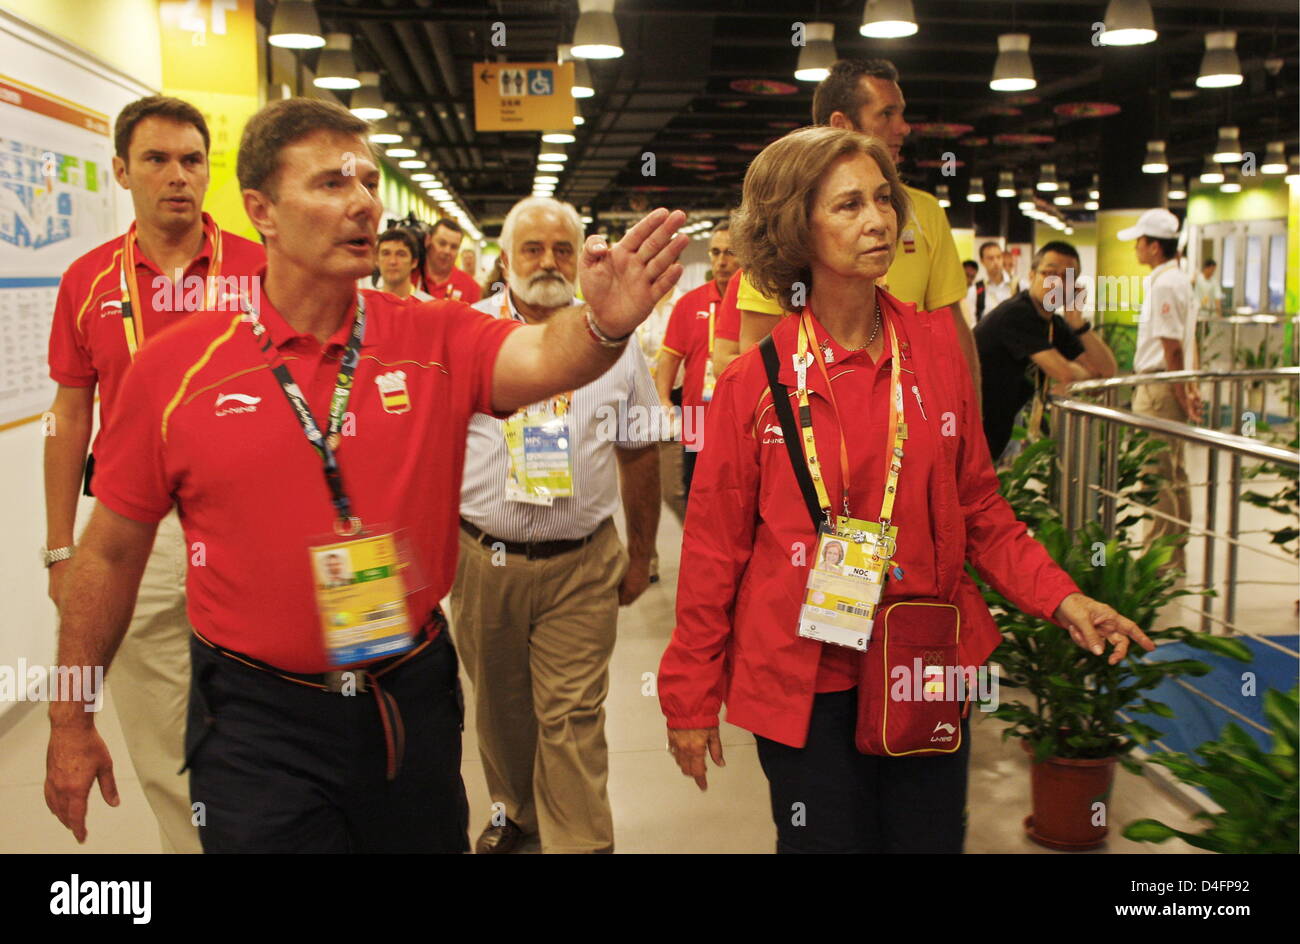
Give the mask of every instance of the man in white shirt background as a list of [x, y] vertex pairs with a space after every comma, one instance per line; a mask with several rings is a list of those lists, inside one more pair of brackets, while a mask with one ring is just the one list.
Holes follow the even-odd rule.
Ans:
[[[1134, 360], [1135, 373], [1146, 373], [1195, 369], [1199, 363], [1196, 347], [1196, 313], [1191, 284], [1176, 262], [1180, 223], [1173, 213], [1164, 209], [1152, 209], [1142, 213], [1136, 224], [1116, 234], [1121, 241], [1133, 240], [1138, 261], [1152, 270], [1145, 280]], [[1149, 469], [1162, 479], [1156, 509], [1170, 518], [1156, 517], [1149, 526], [1148, 539], [1185, 533], [1191, 516], [1183, 442], [1167, 437], [1157, 437], [1168, 445]], [[1196, 383], [1136, 384], [1132, 408], [1137, 413], [1184, 423], [1198, 423], [1201, 418], [1201, 402]], [[1178, 570], [1185, 570], [1185, 553], [1180, 543], [1170, 564]]]
[[979, 246], [979, 255], [986, 277], [982, 280], [977, 279], [968, 289], [966, 297], [966, 310], [970, 313], [974, 323], [978, 323], [985, 313], [991, 311], [1016, 293], [1017, 289], [1012, 277], [1003, 270], [1004, 253], [1000, 244], [995, 241], [988, 241]]
[[[619, 360], [599, 379], [566, 395], [524, 408], [506, 422], [478, 413], [470, 419], [461, 500], [460, 558], [451, 597], [453, 634], [474, 690], [479, 748], [495, 812], [476, 844], [476, 853], [511, 853], [529, 835], [540, 835], [542, 852], [613, 852], [612, 816], [607, 794], [608, 755], [604, 732], [604, 703], [620, 605], [630, 605], [647, 587], [660, 510], [658, 398], [638, 344], [628, 344]], [[504, 220], [500, 242], [507, 287], [474, 306], [494, 316], [538, 324], [572, 302], [584, 228], [574, 207], [548, 197], [529, 197], [516, 204]], [[621, 496], [629, 545], [625, 552], [612, 520]]]
[[1217, 271], [1217, 261], [1208, 257], [1202, 264], [1200, 272], [1194, 279], [1194, 290], [1201, 319], [1222, 317], [1222, 300], [1221, 287], [1216, 275]]

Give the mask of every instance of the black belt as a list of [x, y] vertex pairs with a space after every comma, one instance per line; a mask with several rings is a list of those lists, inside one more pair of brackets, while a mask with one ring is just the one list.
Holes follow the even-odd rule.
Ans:
[[336, 694], [372, 691], [375, 696], [385, 737], [387, 760], [386, 779], [395, 780], [400, 771], [404, 754], [405, 734], [401, 714], [394, 697], [380, 687], [378, 679], [408, 661], [428, 647], [446, 628], [446, 618], [436, 606], [416, 636], [422, 640], [407, 652], [356, 668], [322, 673], [294, 673], [283, 670], [257, 659], [215, 644], [195, 630], [196, 638], [214, 651], [230, 659], [288, 681]]
[[528, 559], [545, 559], [583, 547], [588, 544], [609, 520], [608, 518], [590, 534], [584, 538], [523, 543], [504, 540], [491, 535], [461, 517], [460, 522], [461, 529], [482, 545], [494, 550], [503, 549], [508, 553], [523, 556]]

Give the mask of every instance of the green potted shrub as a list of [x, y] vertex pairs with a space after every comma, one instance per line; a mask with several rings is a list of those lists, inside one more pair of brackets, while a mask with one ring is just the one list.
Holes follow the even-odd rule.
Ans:
[[1272, 751], [1266, 751], [1236, 723], [1226, 723], [1218, 740], [1207, 741], [1195, 750], [1201, 762], [1179, 752], [1160, 752], [1147, 759], [1168, 768], [1180, 781], [1203, 789], [1223, 810], [1218, 813], [1199, 812], [1193, 817], [1209, 824], [1197, 834], [1180, 831], [1151, 818], [1131, 822], [1122, 835], [1134, 841], [1159, 843], [1175, 836], [1194, 846], [1219, 853], [1295, 854], [1300, 843], [1300, 797], [1297, 790], [1297, 716], [1300, 711], [1300, 689], [1294, 688], [1287, 695], [1271, 689], [1264, 694], [1264, 713], [1272, 727]]
[[[1148, 698], [1149, 691], [1170, 677], [1207, 675], [1211, 667], [1197, 660], [1144, 658], [1136, 647], [1116, 666], [1077, 647], [1063, 630], [1049, 622], [1026, 616], [988, 586], [985, 595], [1005, 638], [989, 660], [1002, 668], [1002, 686], [1024, 690], [1029, 699], [1003, 699], [992, 715], [1010, 723], [1003, 736], [1021, 739], [1033, 762], [1033, 811], [1024, 823], [1031, 838], [1049, 847], [1068, 850], [1093, 848], [1103, 842], [1107, 834], [1104, 806], [1112, 786], [1116, 761], [1136, 772], [1140, 768], [1128, 754], [1137, 746], [1147, 744], [1162, 733], [1144, 722], [1120, 718], [1120, 711], [1131, 708], [1161, 717], [1173, 717], [1169, 707]], [[1166, 566], [1172, 555], [1172, 538], [1161, 539], [1145, 549], [1104, 533], [1099, 523], [1089, 523], [1070, 535], [1056, 519], [1039, 520], [1036, 536], [1086, 595], [1107, 603], [1136, 622], [1157, 644], [1180, 641], [1203, 650], [1249, 662], [1251, 651], [1238, 640], [1200, 634], [1181, 626], [1155, 631], [1151, 628], [1162, 607], [1191, 591], [1174, 588], [1176, 574]]]

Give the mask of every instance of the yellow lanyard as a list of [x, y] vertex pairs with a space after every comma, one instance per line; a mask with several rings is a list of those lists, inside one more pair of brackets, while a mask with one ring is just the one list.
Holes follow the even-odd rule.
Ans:
[[[138, 284], [135, 256], [135, 243], [136, 225], [133, 220], [126, 235], [121, 256], [120, 284], [122, 317], [127, 347], [132, 361], [145, 340], [142, 310], [140, 318], [136, 317], [133, 298], [143, 304]], [[212, 257], [205, 283], [204, 305], [206, 309], [214, 308], [216, 288], [219, 284], [221, 261], [221, 233], [214, 223], [204, 222], [205, 241], [210, 242]]]
[[[801, 314], [796, 359], [797, 390], [800, 404], [799, 416], [804, 454], [824, 515], [834, 525], [830, 499], [820, 470], [806, 381], [806, 370], [811, 359], [816, 361], [825, 381], [829, 399], [840, 434], [840, 461], [843, 491], [843, 516], [851, 519], [848, 497], [850, 481], [847, 444], [840, 412], [819, 345], [811, 343], [815, 338], [811, 311], [806, 307]], [[889, 524], [896, 496], [904, 443], [907, 436], [906, 424], [903, 420], [903, 397], [898, 339], [892, 323], [887, 323], [891, 354], [891, 395], [888, 430], [888, 440], [892, 445], [885, 457], [886, 471], [880, 516], [882, 535]]]

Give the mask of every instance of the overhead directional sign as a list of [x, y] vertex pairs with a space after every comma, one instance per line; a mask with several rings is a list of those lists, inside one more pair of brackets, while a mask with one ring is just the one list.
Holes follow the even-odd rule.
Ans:
[[575, 103], [572, 93], [574, 66], [572, 62], [561, 64], [550, 62], [511, 62], [507, 63], [478, 63], [473, 66], [474, 86], [475, 126], [477, 131], [569, 130], [575, 113]]

